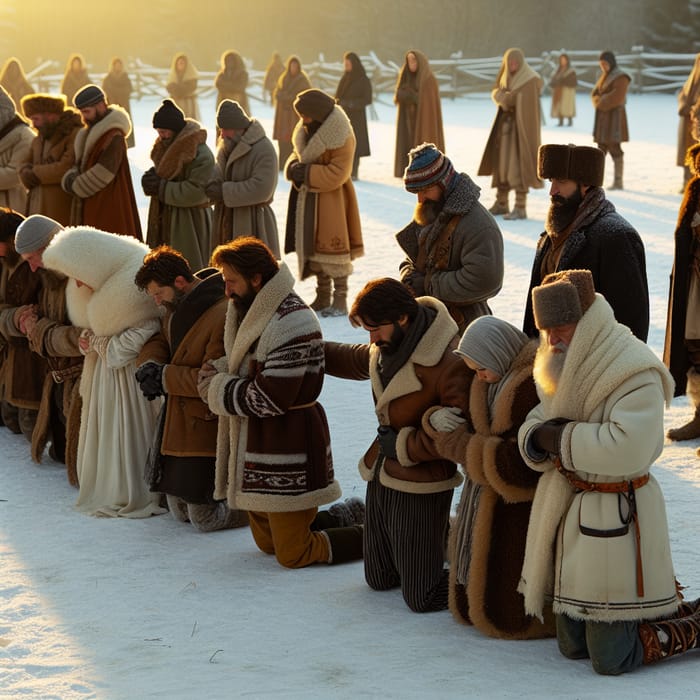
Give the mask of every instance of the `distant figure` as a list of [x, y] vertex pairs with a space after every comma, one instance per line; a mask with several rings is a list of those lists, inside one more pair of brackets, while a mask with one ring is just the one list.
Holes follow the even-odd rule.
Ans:
[[61, 83], [60, 90], [65, 96], [68, 104], [72, 104], [75, 94], [83, 87], [92, 82], [88, 74], [84, 59], [81, 54], [75, 53], [70, 56], [68, 60], [64, 76]]
[[599, 62], [602, 72], [591, 94], [593, 105], [595, 109], [595, 118], [593, 134], [594, 141], [603, 152], [612, 156], [614, 167], [614, 179], [608, 189], [623, 189], [623, 152], [620, 144], [629, 140], [628, 124], [625, 106], [627, 91], [632, 78], [618, 67], [614, 54], [610, 51], [605, 51], [600, 54]]
[[693, 132], [692, 117], [692, 108], [700, 98], [700, 53], [697, 53], [693, 67], [678, 95], [678, 113], [680, 118], [678, 132], [677, 165], [684, 169], [683, 180], [684, 188], [691, 176], [691, 170], [686, 162], [686, 155], [689, 148], [696, 143], [697, 139]]
[[34, 90], [26, 78], [24, 71], [20, 62], [17, 58], [11, 57], [5, 63], [0, 71], [0, 84], [8, 93], [15, 103], [15, 105], [19, 108], [21, 100], [25, 95], [33, 93]]
[[279, 78], [285, 70], [280, 54], [274, 51], [266, 68], [263, 84], [263, 91], [269, 95], [270, 104], [274, 104], [274, 92]]
[[394, 102], [397, 106], [397, 120], [394, 176], [402, 178], [408, 163], [408, 154], [411, 149], [425, 142], [432, 143], [444, 153], [445, 147], [440, 99], [438, 83], [429, 65], [427, 57], [421, 51], [411, 50], [406, 53], [404, 64], [399, 73], [394, 94]]
[[559, 57], [559, 65], [557, 70], [551, 79], [549, 84], [552, 89], [552, 93], [551, 116], [558, 119], [558, 126], [563, 126], [563, 121], [566, 117], [568, 121], [568, 126], [572, 126], [572, 120], [576, 113], [575, 104], [577, 80], [576, 72], [570, 64], [569, 56], [563, 52]]
[[[527, 219], [526, 206], [527, 193], [530, 187], [538, 189], [544, 186], [537, 174], [537, 153], [541, 140], [541, 127], [542, 121], [540, 97], [543, 82], [539, 75], [528, 65], [520, 48], [510, 48], [505, 52], [491, 97], [498, 109], [478, 171], [478, 175], [492, 175], [491, 186], [496, 188], [496, 201], [489, 211], [495, 215], [503, 215], [506, 220]], [[509, 191], [515, 189], [515, 204], [510, 212], [508, 203]]]
[[25, 213], [27, 197], [26, 190], [21, 180], [19, 172], [23, 163], [29, 160], [32, 142], [35, 134], [23, 117], [18, 114], [15, 104], [4, 88], [0, 87], [0, 205], [21, 213]]
[[372, 86], [359, 57], [353, 52], [347, 52], [344, 56], [344, 73], [337, 87], [335, 97], [337, 101], [349, 117], [356, 139], [356, 145], [352, 170], [352, 179], [356, 180], [358, 175], [359, 158], [370, 155], [370, 148], [366, 115], [366, 107], [372, 103]]
[[221, 57], [221, 67], [215, 78], [214, 84], [218, 91], [216, 104], [217, 108], [223, 99], [233, 100], [239, 103], [246, 113], [250, 114], [249, 102], [246, 92], [249, 79], [248, 73], [242, 57], [237, 51], [230, 50], [223, 53]]
[[200, 115], [196, 91], [198, 82], [198, 71], [183, 52], [174, 55], [167, 81], [166, 89], [173, 100], [183, 112], [186, 117], [200, 121]]
[[296, 56], [290, 56], [287, 60], [286, 68], [279, 78], [275, 87], [273, 95], [275, 106], [273, 137], [278, 142], [279, 160], [279, 171], [283, 170], [286, 162], [292, 152], [292, 133], [298, 121], [298, 117], [293, 106], [294, 100], [299, 93], [312, 87], [310, 81], [306, 73], [302, 70], [300, 59]]
[[[110, 64], [110, 69], [108, 73], [104, 78], [102, 84], [102, 88], [106, 95], [108, 104], [115, 104], [125, 109], [129, 116], [133, 124], [133, 120], [130, 107], [130, 98], [133, 88], [130, 78], [124, 67], [122, 59], [118, 57], [113, 57]], [[127, 139], [127, 144], [128, 148], [134, 147], [135, 143], [134, 130], [133, 127]]]

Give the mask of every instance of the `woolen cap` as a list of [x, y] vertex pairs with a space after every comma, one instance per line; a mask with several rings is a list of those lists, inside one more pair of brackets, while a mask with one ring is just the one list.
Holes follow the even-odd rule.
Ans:
[[48, 113], [62, 114], [66, 108], [66, 99], [64, 95], [53, 95], [42, 93], [26, 94], [21, 100], [21, 108], [26, 117], [30, 117], [35, 114]]
[[311, 88], [303, 91], [298, 94], [293, 104], [294, 109], [300, 117], [308, 117], [315, 121], [322, 123], [329, 116], [336, 104], [335, 99], [320, 89]]
[[167, 129], [175, 132], [179, 132], [185, 127], [186, 123], [184, 113], [171, 99], [165, 99], [159, 108], [154, 114], [152, 123], [155, 129]]
[[538, 155], [538, 176], [542, 179], [572, 180], [582, 185], [602, 186], [605, 162], [605, 153], [597, 147], [556, 144], [547, 144], [539, 146]]
[[589, 270], [566, 270], [549, 274], [542, 280], [541, 285], [532, 289], [532, 302], [535, 325], [539, 330], [576, 323], [580, 320], [593, 303], [596, 295], [592, 275]]
[[229, 129], [244, 130], [251, 124], [251, 120], [249, 116], [237, 101], [229, 99], [223, 99], [218, 108], [216, 117], [217, 125], [220, 129]]
[[48, 217], [39, 214], [35, 214], [26, 218], [19, 226], [15, 234], [15, 248], [18, 254], [32, 253], [48, 245], [54, 236], [59, 232], [63, 230], [63, 226], [58, 222]]
[[456, 173], [450, 160], [432, 143], [423, 143], [410, 151], [408, 155], [409, 163], [404, 172], [404, 184], [407, 191], [414, 193], [438, 184], [446, 194], [450, 192], [456, 181]]
[[98, 85], [89, 84], [77, 92], [73, 99], [73, 103], [78, 110], [88, 107], [93, 106], [101, 102], [106, 102], [106, 95]]

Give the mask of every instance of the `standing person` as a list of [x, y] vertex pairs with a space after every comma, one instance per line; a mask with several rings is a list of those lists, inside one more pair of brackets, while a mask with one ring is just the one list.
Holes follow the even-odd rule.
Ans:
[[572, 120], [576, 113], [575, 105], [577, 80], [576, 72], [570, 63], [569, 57], [566, 53], [562, 53], [559, 57], [559, 65], [549, 84], [552, 90], [551, 116], [558, 119], [558, 126], [562, 126], [564, 122], [565, 117], [568, 121], [568, 126], [572, 126]]
[[533, 370], [541, 402], [529, 413], [518, 434], [520, 452], [530, 468], [541, 473], [532, 507], [520, 588], [528, 614], [541, 616], [545, 595], [552, 594], [559, 649], [569, 659], [589, 658], [597, 674], [617, 675], [697, 647], [700, 640], [700, 613], [683, 616], [673, 570], [663, 494], [650, 469], [664, 448], [663, 414], [673, 395], [673, 379], [654, 352], [616, 321], [611, 307], [595, 290], [588, 270], [569, 270], [548, 276], [532, 293], [535, 318], [542, 335]]
[[695, 59], [693, 67], [678, 95], [678, 111], [679, 117], [677, 157], [676, 161], [677, 165], [683, 168], [683, 192], [688, 181], [692, 177], [691, 169], [686, 162], [687, 150], [698, 141], [693, 129], [692, 117], [693, 107], [700, 98], [700, 53], [697, 53]]
[[445, 151], [441, 106], [438, 83], [430, 67], [427, 57], [421, 51], [411, 50], [406, 53], [404, 63], [399, 73], [394, 94], [394, 102], [397, 106], [396, 146], [395, 151], [394, 177], [402, 177], [408, 162], [408, 154], [411, 149], [424, 142], [434, 143], [440, 151]]
[[197, 96], [198, 72], [196, 68], [189, 60], [185, 53], [179, 52], [174, 55], [167, 81], [166, 88], [170, 97], [182, 111], [186, 117], [200, 121], [200, 114]]
[[[542, 120], [540, 98], [543, 82], [539, 75], [528, 65], [520, 48], [510, 48], [505, 52], [491, 97], [498, 108], [477, 175], [492, 175], [491, 186], [496, 188], [496, 201], [489, 211], [495, 215], [503, 215], [507, 220], [527, 219], [526, 202], [529, 188], [539, 189], [544, 186], [537, 174], [537, 154], [541, 141], [541, 126]], [[515, 189], [515, 201], [513, 209], [509, 211], [509, 191]]]
[[274, 104], [274, 92], [279, 78], [285, 70], [285, 67], [280, 55], [278, 52], [273, 52], [269, 61], [266, 67], [263, 83], [263, 93], [269, 93], [270, 104]]
[[248, 510], [252, 535], [260, 550], [275, 557], [283, 567], [300, 568], [315, 563], [337, 564], [362, 558], [362, 527], [354, 525], [317, 530], [318, 506], [338, 499], [341, 490], [334, 476], [329, 430], [324, 409], [318, 401], [325, 373], [321, 330], [316, 316], [293, 290], [294, 277], [284, 263], [278, 263], [269, 249], [256, 238], [240, 238], [216, 249], [211, 262], [222, 271], [229, 303], [224, 332], [225, 358], [202, 366], [198, 389], [219, 421], [214, 499], [226, 499], [230, 508]]
[[65, 71], [60, 87], [60, 92], [65, 95], [68, 104], [72, 104], [75, 96], [80, 89], [92, 83], [87, 70], [83, 56], [78, 53], [70, 54]]
[[384, 590], [400, 587], [405, 602], [415, 613], [442, 610], [448, 607], [448, 571], [444, 567], [444, 556], [453, 490], [462, 480], [455, 463], [441, 457], [422, 424], [423, 413], [433, 405], [454, 406], [464, 409], [470, 376], [463, 362], [453, 353], [458, 341], [457, 327], [441, 301], [430, 297], [415, 298], [403, 284], [389, 277], [368, 282], [355, 299], [350, 312], [351, 323], [369, 331], [369, 344], [325, 343], [326, 373], [353, 380], [370, 379], [378, 424], [377, 435], [359, 463], [360, 474], [367, 483], [364, 541], [365, 578], [371, 589]]
[[406, 256], [399, 267], [402, 280], [416, 296], [431, 295], [443, 301], [461, 333], [473, 319], [484, 314], [491, 314], [487, 300], [497, 295], [502, 286], [504, 266], [502, 234], [493, 217], [479, 201], [480, 188], [465, 173], [457, 174], [450, 160], [432, 144], [423, 144], [409, 152], [409, 163], [404, 175], [405, 189], [416, 195], [418, 201], [412, 222], [396, 234], [396, 240]]
[[674, 259], [671, 275], [663, 359], [675, 382], [675, 397], [687, 394], [694, 414], [689, 422], [679, 427], [670, 429], [666, 435], [672, 440], [688, 440], [700, 437], [700, 328], [697, 323], [700, 318], [700, 275], [698, 264], [700, 257], [700, 245], [698, 237], [700, 233], [700, 144], [694, 144], [688, 151], [688, 165], [693, 176], [687, 183], [674, 236]]
[[87, 228], [68, 228], [55, 235], [42, 255], [44, 265], [74, 280], [74, 292], [67, 296], [68, 313], [72, 321], [83, 328], [78, 345], [85, 358], [80, 383], [82, 402], [77, 461], [79, 494], [76, 506], [79, 511], [96, 516], [141, 518], [165, 512], [158, 505], [159, 495], [150, 493], [144, 478], [144, 469], [149, 445], [155, 430], [160, 401], [149, 401], [144, 398], [135, 379], [136, 360], [144, 343], [159, 330], [158, 310], [146, 293], [135, 288], [134, 277], [148, 251], [147, 246], [134, 238]]
[[220, 131], [214, 178], [206, 187], [206, 193], [215, 204], [212, 237], [214, 245], [220, 245], [242, 236], [253, 236], [263, 241], [273, 253], [276, 259], [281, 259], [276, 218], [271, 206], [278, 181], [278, 159], [274, 146], [267, 136], [261, 123], [248, 115], [237, 102], [227, 99], [221, 102], [217, 111], [217, 126]]
[[0, 206], [19, 212], [25, 212], [27, 201], [27, 193], [19, 173], [23, 163], [29, 159], [34, 133], [23, 117], [18, 114], [15, 104], [4, 88], [0, 87]]
[[61, 184], [64, 191], [73, 195], [71, 211], [71, 226], [85, 225], [121, 234], [131, 235], [142, 240], [141, 226], [128, 161], [126, 140], [132, 128], [131, 122], [125, 110], [117, 105], [107, 105], [105, 95], [97, 85], [88, 85], [76, 94], [74, 102], [81, 115], [85, 127], [77, 133], [75, 140], [75, 165], [64, 174]]
[[211, 251], [211, 210], [205, 186], [212, 179], [214, 168], [214, 156], [206, 143], [207, 133], [200, 123], [185, 116], [178, 106], [170, 99], [165, 99], [153, 115], [153, 126], [158, 135], [151, 151], [151, 158], [154, 165], [143, 174], [141, 183], [144, 193], [150, 197], [147, 234], [147, 244], [153, 248], [165, 244], [174, 248], [183, 254], [190, 264], [200, 269], [206, 265]]
[[[355, 140], [349, 118], [329, 94], [317, 89], [310, 89], [300, 93], [294, 102], [294, 109], [300, 118], [292, 136], [294, 150], [287, 163], [286, 176], [291, 182], [287, 221], [285, 253], [296, 251], [299, 267], [299, 276], [302, 280], [313, 274], [317, 277], [316, 297], [310, 307], [325, 316], [347, 315], [348, 278], [353, 269], [352, 260], [363, 255], [364, 251], [358, 205], [351, 175]], [[331, 302], [331, 282], [334, 288]]]
[[482, 316], [468, 325], [455, 352], [474, 375], [470, 385], [466, 414], [456, 407], [431, 408], [423, 424], [442, 456], [463, 465], [465, 480], [455, 518], [450, 528], [449, 550], [450, 570], [450, 611], [459, 622], [473, 625], [484, 634], [505, 639], [537, 638], [554, 635], [553, 619], [550, 614], [545, 624], [526, 614], [522, 596], [517, 590], [524, 557], [526, 536], [532, 500], [539, 475], [527, 467], [518, 451], [518, 430], [529, 412], [539, 402], [531, 372], [538, 343], [510, 324], [492, 316]]
[[165, 406], [155, 472], [152, 476], [151, 490], [166, 494], [169, 509], [176, 521], [191, 522], [196, 529], [205, 532], [247, 525], [247, 514], [243, 511], [229, 509], [225, 501], [217, 501], [213, 499], [217, 430], [216, 416], [209, 411], [197, 392], [197, 375], [202, 364], [220, 357], [224, 354], [223, 339], [227, 302], [224, 292], [224, 282], [216, 269], [208, 268], [193, 274], [188, 262], [179, 252], [166, 245], [147, 253], [135, 277], [136, 287], [147, 293], [158, 307], [165, 307], [166, 313], [161, 320], [160, 331], [145, 342], [136, 361], [136, 378], [145, 397], [152, 400], [160, 396], [165, 396]]
[[273, 99], [275, 106], [273, 133], [272, 138], [278, 141], [279, 161], [279, 171], [283, 170], [286, 162], [292, 152], [292, 133], [297, 123], [298, 117], [293, 107], [294, 101], [299, 93], [310, 88], [311, 84], [307, 75], [302, 69], [300, 59], [292, 54], [287, 60], [285, 68], [277, 81], [273, 94]]
[[[111, 60], [109, 70], [102, 82], [102, 89], [106, 96], [106, 100], [108, 104], [115, 104], [125, 109], [133, 125], [133, 120], [130, 107], [130, 100], [133, 89], [132, 83], [121, 58], [114, 56]], [[133, 127], [127, 139], [127, 145], [130, 149], [135, 146], [135, 138]]]
[[353, 160], [352, 179], [356, 180], [358, 175], [359, 158], [370, 155], [370, 148], [366, 115], [366, 107], [372, 103], [372, 86], [359, 57], [353, 52], [346, 52], [343, 57], [344, 71], [336, 90], [335, 99], [345, 112], [350, 120], [356, 140], [356, 146]]
[[73, 197], [62, 189], [61, 182], [64, 175], [75, 163], [75, 138], [84, 125], [79, 113], [71, 107], [66, 107], [65, 96], [38, 93], [25, 96], [22, 101], [22, 110], [37, 132], [26, 160], [20, 165], [19, 176], [27, 190], [27, 200], [26, 211], [27, 215], [42, 214], [64, 225], [69, 225]]
[[51, 439], [50, 457], [66, 464], [68, 481], [77, 487], [77, 451], [81, 404], [79, 388], [83, 359], [78, 340], [83, 329], [72, 324], [67, 313], [67, 296], [79, 293], [74, 283], [63, 274], [45, 269], [43, 262], [43, 252], [56, 234], [63, 230], [61, 223], [38, 214], [30, 216], [18, 226], [15, 237], [15, 250], [40, 280], [42, 286], [40, 303], [23, 316], [23, 322], [30, 349], [45, 360], [50, 370], [45, 378], [36, 422], [32, 436], [32, 458], [39, 464], [47, 442]]
[[551, 202], [545, 228], [537, 244], [526, 305], [523, 329], [529, 337], [537, 337], [538, 333], [533, 316], [531, 292], [548, 274], [568, 269], [587, 269], [591, 271], [596, 288], [613, 308], [617, 320], [626, 325], [639, 339], [646, 341], [649, 328], [649, 296], [644, 245], [637, 230], [616, 211], [614, 205], [606, 197], [602, 187], [605, 155], [596, 147], [548, 144], [539, 148], [538, 173], [540, 177], [551, 181], [550, 194]]
[[216, 104], [217, 108], [224, 99], [228, 99], [238, 102], [245, 112], [249, 114], [250, 110], [248, 98], [246, 91], [248, 85], [249, 77], [243, 58], [238, 51], [228, 50], [221, 55], [221, 66], [215, 77], [214, 83], [217, 90], [217, 99]]
[[600, 54], [599, 63], [602, 72], [591, 94], [595, 115], [593, 138], [600, 149], [605, 153], [610, 153], [614, 166], [614, 178], [609, 189], [623, 189], [623, 152], [620, 144], [629, 140], [628, 124], [625, 105], [627, 92], [631, 80], [630, 76], [619, 68], [614, 54], [610, 51], [605, 51]]
[[34, 90], [27, 79], [20, 61], [14, 57], [8, 58], [0, 71], [0, 85], [5, 89], [12, 99], [18, 108], [23, 97], [34, 92]]

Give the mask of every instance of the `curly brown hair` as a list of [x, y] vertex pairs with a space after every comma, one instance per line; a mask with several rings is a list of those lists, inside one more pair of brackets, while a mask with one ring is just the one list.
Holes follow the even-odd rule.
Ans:
[[255, 275], [260, 273], [263, 286], [279, 271], [279, 265], [272, 251], [260, 240], [254, 237], [241, 237], [218, 246], [213, 252], [210, 264], [215, 267], [221, 269], [224, 264], [234, 269], [248, 281]]
[[195, 279], [187, 259], [180, 252], [166, 245], [162, 245], [150, 251], [144, 258], [142, 267], [137, 271], [134, 281], [139, 290], [144, 290], [152, 281], [161, 286], [173, 286], [175, 279], [181, 275], [187, 282], [191, 282]]

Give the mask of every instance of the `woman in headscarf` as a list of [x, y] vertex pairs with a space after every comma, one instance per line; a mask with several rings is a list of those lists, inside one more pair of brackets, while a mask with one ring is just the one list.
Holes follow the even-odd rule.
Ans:
[[405, 168], [408, 164], [408, 152], [421, 143], [434, 143], [440, 151], [445, 152], [441, 107], [438, 83], [429, 65], [427, 57], [421, 51], [411, 50], [406, 53], [404, 64], [399, 73], [394, 96], [394, 102], [397, 106], [397, 128], [394, 173], [395, 177], [403, 177]]
[[555, 634], [551, 615], [545, 617], [545, 624], [525, 614], [522, 595], [517, 591], [523, 560], [531, 504], [538, 476], [523, 463], [517, 444], [518, 429], [538, 400], [532, 375], [532, 368], [538, 343], [507, 322], [492, 316], [482, 316], [473, 321], [466, 329], [455, 352], [475, 374], [470, 386], [467, 416], [451, 407], [429, 409], [423, 421], [442, 455], [463, 465], [465, 481], [449, 539], [450, 579], [449, 606], [455, 618], [465, 624], [472, 624], [484, 634], [505, 639], [539, 638]]
[[190, 118], [200, 121], [200, 115], [196, 91], [198, 80], [198, 72], [196, 68], [188, 59], [184, 53], [178, 52], [173, 58], [166, 88], [171, 98], [183, 112], [186, 118]]
[[576, 73], [570, 63], [569, 57], [566, 53], [562, 53], [559, 57], [559, 64], [557, 70], [551, 79], [549, 84], [552, 90], [551, 116], [558, 119], [558, 125], [562, 127], [564, 118], [568, 119], [568, 126], [572, 126], [572, 119], [576, 114], [575, 103], [577, 79]]
[[369, 156], [370, 150], [366, 114], [366, 107], [372, 103], [372, 86], [359, 57], [353, 52], [346, 52], [344, 56], [344, 73], [340, 80], [336, 91], [335, 98], [349, 118], [356, 138], [356, 145], [352, 169], [352, 179], [357, 180], [359, 161], [360, 157]]
[[[118, 57], [112, 57], [108, 74], [104, 78], [102, 84], [102, 88], [106, 95], [108, 104], [115, 104], [122, 107], [126, 110], [133, 125], [134, 123], [131, 113], [130, 106], [130, 96], [133, 89], [131, 81], [128, 74], [125, 69], [122, 59]], [[135, 145], [134, 132], [133, 126], [127, 138], [127, 146], [130, 148]]]
[[689, 148], [697, 142], [692, 130], [692, 124], [691, 115], [693, 107], [700, 97], [700, 53], [697, 53], [693, 67], [678, 95], [678, 113], [680, 118], [679, 123], [678, 136], [677, 165], [684, 168], [684, 188], [691, 176], [691, 172], [686, 162], [686, 155]]
[[292, 104], [299, 93], [312, 87], [307, 75], [302, 69], [300, 59], [292, 54], [287, 60], [285, 69], [278, 79], [273, 96], [275, 104], [275, 110], [273, 132], [273, 138], [278, 141], [279, 159], [279, 169], [282, 170], [293, 149], [291, 139], [293, 131], [299, 119]]
[[22, 97], [35, 92], [27, 79], [20, 62], [17, 58], [12, 57], [7, 59], [0, 73], [0, 84], [7, 92], [13, 100], [19, 112]]
[[245, 64], [241, 55], [237, 51], [231, 50], [223, 53], [221, 59], [221, 67], [215, 78], [215, 86], [218, 92], [216, 105], [218, 106], [224, 99], [234, 100], [241, 106], [246, 114], [250, 115], [249, 103], [246, 91], [249, 78]]
[[60, 86], [60, 92], [66, 96], [67, 104], [73, 106], [73, 96], [82, 88], [92, 82], [88, 74], [84, 59], [81, 54], [75, 53], [70, 56], [68, 60], [65, 73]]
[[276, 87], [278, 79], [285, 70], [285, 66], [278, 52], [273, 52], [269, 61], [266, 67], [263, 84], [263, 92], [269, 93], [270, 99], [270, 103], [274, 105], [274, 91]]

